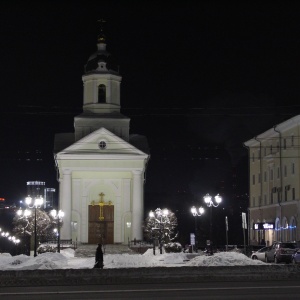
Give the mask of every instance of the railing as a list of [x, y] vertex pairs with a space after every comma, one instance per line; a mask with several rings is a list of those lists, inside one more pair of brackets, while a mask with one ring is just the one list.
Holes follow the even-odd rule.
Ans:
[[[75, 251], [77, 248], [77, 241], [73, 241], [73, 243], [71, 239], [69, 240], [60, 240], [60, 249], [70, 248], [72, 247]], [[49, 240], [45, 243], [50, 244], [57, 244], [57, 240]]]
[[133, 250], [137, 251], [139, 253], [144, 253], [147, 249], [152, 248], [152, 244], [150, 244], [142, 240], [138, 240], [134, 239], [134, 240], [128, 241], [128, 247]]

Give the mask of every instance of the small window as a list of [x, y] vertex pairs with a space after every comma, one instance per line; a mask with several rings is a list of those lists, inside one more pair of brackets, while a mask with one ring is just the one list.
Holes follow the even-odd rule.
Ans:
[[291, 174], [295, 174], [295, 163], [292, 163], [291, 166]]
[[284, 200], [287, 201], [288, 193], [288, 191], [286, 187], [285, 186], [284, 197], [285, 197]]
[[106, 103], [106, 86], [102, 84], [101, 83], [98, 87], [98, 103]]
[[291, 136], [291, 146], [294, 147], [294, 136]]
[[271, 190], [270, 197], [270, 203], [273, 204], [274, 200], [273, 193]]
[[267, 172], [265, 170], [264, 175], [264, 182], [268, 181], [267, 180]]
[[255, 183], [255, 175], [253, 175], [252, 178], [253, 186]]
[[288, 166], [284, 165], [284, 176], [287, 177], [287, 167]]
[[261, 174], [259, 172], [258, 177], [258, 183], [261, 183]]
[[102, 150], [106, 149], [107, 145], [105, 141], [100, 141], [99, 144], [98, 143], [100, 149]]

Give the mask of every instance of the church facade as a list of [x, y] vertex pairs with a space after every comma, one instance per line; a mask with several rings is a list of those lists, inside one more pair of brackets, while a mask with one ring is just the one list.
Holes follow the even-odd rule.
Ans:
[[98, 37], [97, 52], [90, 56], [86, 65], [83, 77], [83, 113], [74, 118], [74, 133], [60, 133], [55, 136], [55, 161], [58, 173], [59, 187], [59, 208], [65, 212], [61, 234], [61, 239], [93, 244], [100, 243], [108, 244], [119, 243], [127, 243], [132, 239], [143, 240], [144, 194], [145, 172], [149, 157], [146, 139], [141, 136], [129, 134], [130, 119], [120, 113], [120, 95], [121, 77], [111, 55], [106, 51], [106, 40], [102, 31]]

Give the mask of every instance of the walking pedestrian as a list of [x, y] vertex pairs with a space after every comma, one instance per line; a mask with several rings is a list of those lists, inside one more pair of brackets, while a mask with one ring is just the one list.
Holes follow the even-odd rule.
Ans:
[[103, 257], [102, 244], [98, 244], [98, 246], [96, 250], [95, 257], [95, 263], [94, 268], [99, 268], [103, 269]]

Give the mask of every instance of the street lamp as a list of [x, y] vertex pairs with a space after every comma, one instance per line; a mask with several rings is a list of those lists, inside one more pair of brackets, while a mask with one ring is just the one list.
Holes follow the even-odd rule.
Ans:
[[58, 211], [58, 213], [55, 209], [51, 211], [51, 215], [56, 221], [57, 219], [57, 252], [60, 253], [60, 229], [63, 217], [64, 217], [64, 212], [61, 210]]
[[203, 197], [204, 199], [204, 201], [209, 208], [210, 206], [210, 252], [211, 256], [213, 254], [212, 243], [212, 208], [214, 207], [218, 207], [219, 205], [222, 201], [222, 199], [218, 193], [214, 198], [214, 202], [209, 194], [207, 194]]
[[195, 252], [198, 252], [198, 246], [197, 229], [197, 218], [198, 216], [202, 216], [202, 215], [205, 211], [203, 207], [202, 206], [198, 208], [198, 211], [197, 209], [194, 205], [191, 209], [191, 212], [192, 214], [195, 218]]
[[33, 202], [33, 199], [29, 196], [25, 198], [25, 202], [30, 209], [34, 208], [35, 213], [34, 216], [34, 257], [38, 256], [37, 255], [37, 216], [36, 212], [37, 208], [40, 208], [43, 203], [43, 197], [40, 196], [35, 198]]
[[[167, 208], [163, 209], [157, 208], [154, 213], [152, 210], [149, 213], [149, 217], [154, 219], [154, 224], [159, 224], [159, 228], [154, 227], [152, 230], [154, 230], [158, 229], [159, 231], [159, 240], [160, 250], [160, 254], [162, 254], [162, 236], [164, 233], [164, 223], [167, 221], [163, 219], [168, 216], [169, 212]], [[155, 245], [154, 247], [154, 255], [155, 253]]]

